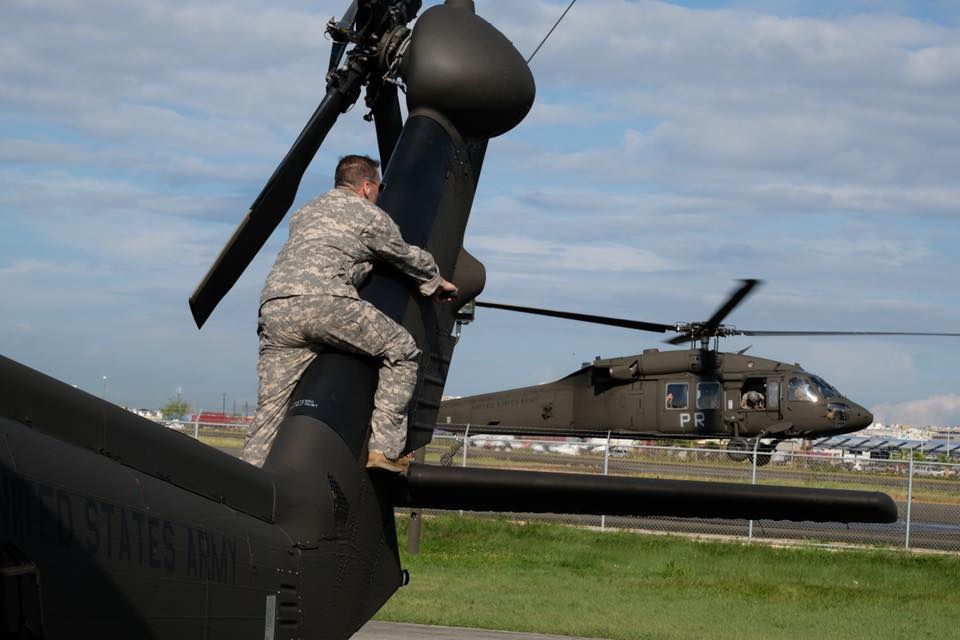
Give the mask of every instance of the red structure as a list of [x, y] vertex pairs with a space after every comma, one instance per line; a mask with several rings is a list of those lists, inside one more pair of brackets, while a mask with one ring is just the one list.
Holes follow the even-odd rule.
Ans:
[[229, 415], [218, 412], [209, 412], [203, 411], [199, 414], [193, 414], [189, 417], [191, 422], [198, 422], [202, 424], [243, 425], [249, 425], [252, 421], [252, 417], [248, 416], [239, 416]]

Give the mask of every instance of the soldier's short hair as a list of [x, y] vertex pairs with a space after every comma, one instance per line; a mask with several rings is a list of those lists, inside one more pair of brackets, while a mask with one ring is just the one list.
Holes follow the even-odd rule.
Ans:
[[377, 181], [379, 162], [365, 155], [348, 155], [340, 158], [335, 171], [335, 186], [346, 186], [356, 188], [361, 186], [364, 180]]

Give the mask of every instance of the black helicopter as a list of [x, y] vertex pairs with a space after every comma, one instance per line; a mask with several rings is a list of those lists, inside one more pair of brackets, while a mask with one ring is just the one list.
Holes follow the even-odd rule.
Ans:
[[[862, 522], [894, 522], [898, 511], [889, 496], [876, 493], [412, 465], [406, 476], [366, 471], [363, 464], [378, 363], [352, 353], [320, 352], [299, 384], [264, 468], [258, 468], [0, 356], [0, 578], [4, 582], [0, 618], [4, 634], [25, 638], [124, 637], [161, 638], [347, 638], [407, 580], [399, 561], [393, 511], [394, 507]], [[379, 203], [397, 222], [406, 239], [426, 247], [460, 287], [464, 303], [479, 294], [484, 282], [484, 267], [462, 249], [462, 239], [489, 138], [509, 130], [523, 119], [534, 99], [534, 80], [522, 57], [499, 31], [475, 14], [470, 0], [452, 0], [423, 12], [412, 30], [405, 25], [420, 11], [420, 0], [359, 0], [327, 29], [334, 42], [324, 99], [190, 300], [195, 319], [201, 326], [289, 209], [303, 174], [335, 120], [357, 100], [364, 85], [385, 171]], [[407, 452], [430, 442], [454, 344], [455, 310], [418, 298], [401, 278], [385, 269], [374, 273], [360, 293], [411, 331], [422, 350], [421, 377], [411, 410]], [[405, 84], [409, 118], [402, 122], [396, 84]]]
[[747, 355], [745, 350], [733, 354], [718, 351], [721, 336], [824, 336], [879, 335], [960, 337], [960, 333], [845, 331], [761, 331], [736, 329], [721, 323], [760, 283], [749, 278], [704, 322], [672, 325], [479, 301], [477, 306], [653, 332], [678, 334], [665, 342], [676, 345], [690, 342], [688, 351], [645, 349], [642, 354], [595, 360], [556, 382], [443, 401], [439, 415], [441, 429], [469, 429], [471, 433], [494, 433], [594, 435], [607, 433], [635, 438], [724, 439], [730, 457], [738, 461], [750, 459], [747, 452], [757, 448], [759, 464], [766, 464], [779, 440], [797, 438], [820, 438], [861, 430], [874, 422], [871, 412], [848, 398], [820, 376], [805, 371], [798, 365]]

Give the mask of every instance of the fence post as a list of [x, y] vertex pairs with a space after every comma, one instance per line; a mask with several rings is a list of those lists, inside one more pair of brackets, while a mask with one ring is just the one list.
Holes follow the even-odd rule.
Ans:
[[200, 418], [202, 414], [202, 408], [196, 415], [194, 423], [194, 438], [199, 441], [199, 426]]
[[[469, 422], [466, 426], [463, 436], [462, 457], [461, 466], [466, 468], [467, 460], [467, 450], [470, 425]], [[461, 509], [459, 512], [460, 517], [463, 517], [465, 511]]]
[[[421, 513], [417, 508], [410, 511], [410, 520], [408, 525], [407, 546], [407, 552], [411, 555], [416, 555], [419, 553], [422, 522]], [[423, 464], [425, 459], [426, 446], [418, 449], [414, 454], [414, 462], [418, 464]]]
[[[752, 456], [752, 471], [751, 484], [756, 485], [757, 465], [757, 452], [760, 438], [758, 436], [755, 440]], [[748, 525], [748, 544], [752, 543], [752, 539], [754, 520], [750, 519]]]
[[[611, 432], [608, 430], [604, 450], [604, 455], [603, 474], [604, 476], [608, 475], [609, 454], [610, 448], [610, 440]], [[601, 514], [601, 532], [605, 531], [605, 514]]]
[[912, 486], [914, 471], [914, 458], [913, 453], [911, 450], [908, 469], [908, 477], [907, 500], [905, 520], [905, 549], [910, 549], [910, 544], [911, 509], [912, 501]]

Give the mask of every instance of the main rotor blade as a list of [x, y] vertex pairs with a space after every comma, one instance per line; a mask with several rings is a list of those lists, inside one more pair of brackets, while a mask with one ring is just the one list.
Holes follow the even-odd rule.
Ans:
[[567, 319], [591, 323], [653, 332], [664, 333], [678, 330], [676, 326], [672, 325], [639, 321], [609, 317], [553, 310], [477, 301], [475, 306], [498, 309], [530, 314]]
[[944, 337], [960, 337], [960, 333], [934, 332], [895, 332], [873, 331], [753, 331], [736, 329], [731, 331], [731, 335], [756, 336], [849, 336], [860, 335], [869, 336], [873, 335], [882, 336], [921, 336]]
[[712, 335], [723, 320], [735, 307], [741, 303], [744, 299], [760, 281], [756, 279], [744, 279], [741, 287], [734, 292], [723, 306], [716, 311], [711, 318], [706, 321], [703, 326], [703, 335]]
[[[381, 175], [385, 174], [387, 165], [398, 140], [403, 126], [402, 116], [398, 97], [397, 86], [391, 83], [383, 82], [377, 89], [377, 95], [372, 107], [381, 166]], [[368, 86], [368, 91], [372, 90]]]
[[191, 310], [198, 327], [202, 326], [218, 303], [232, 287], [291, 207], [303, 176], [323, 140], [343, 109], [346, 95], [352, 95], [345, 85], [352, 82], [359, 83], [359, 78], [354, 74], [348, 74], [341, 87], [329, 87], [326, 95], [237, 228], [189, 300]]

